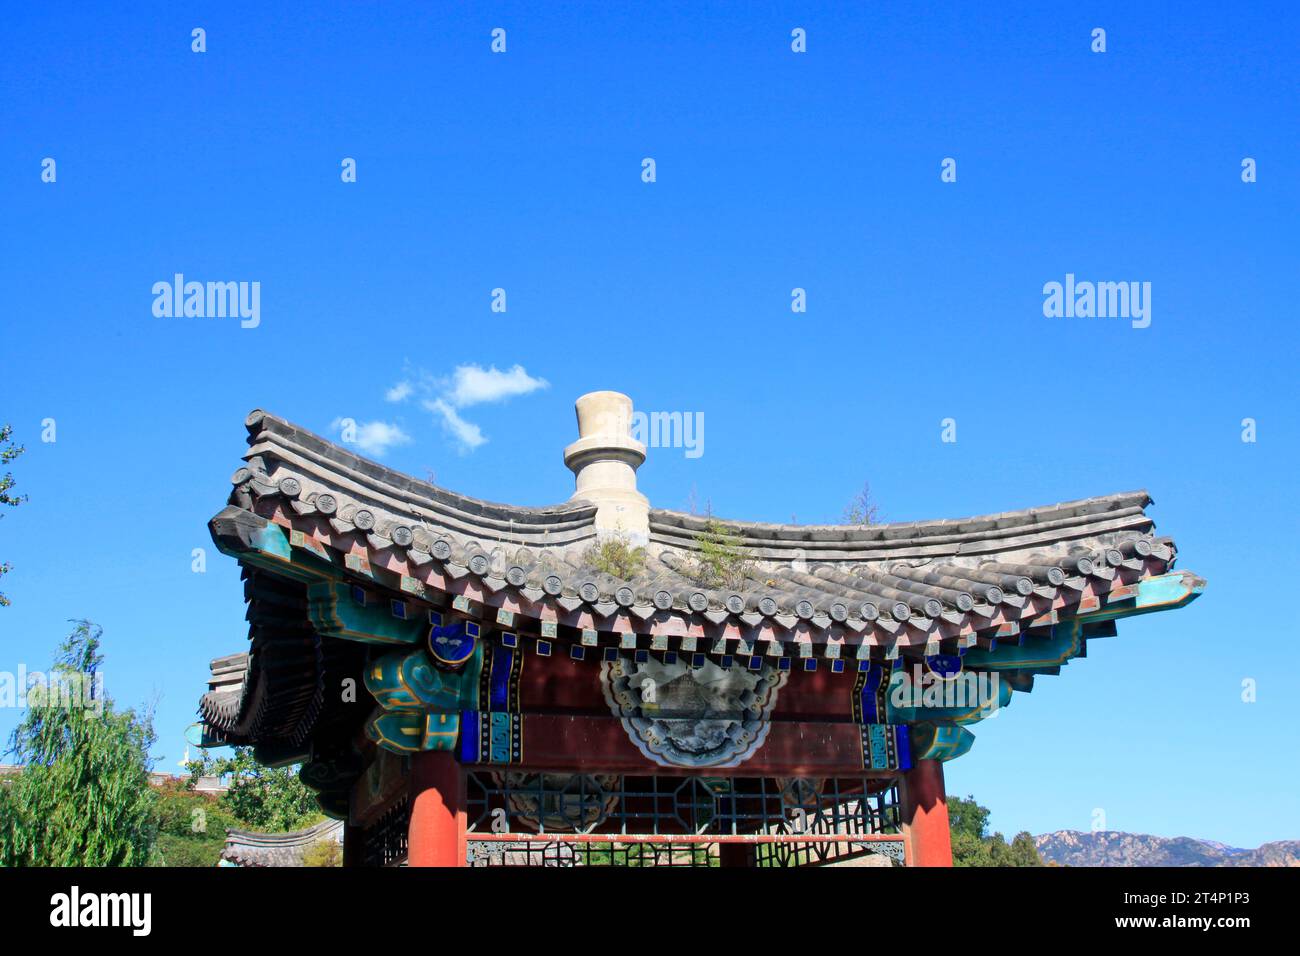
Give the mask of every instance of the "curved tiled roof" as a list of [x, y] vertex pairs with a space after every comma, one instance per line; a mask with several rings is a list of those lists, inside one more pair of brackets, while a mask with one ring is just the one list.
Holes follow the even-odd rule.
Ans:
[[[1014, 511], [964, 518], [858, 526], [844, 525], [794, 525], [728, 521], [722, 523], [758, 556], [782, 561], [815, 558], [831, 561], [896, 560], [996, 553], [1098, 535], [1109, 531], [1150, 529], [1152, 523], [1143, 510], [1151, 501], [1149, 494], [1140, 490]], [[690, 547], [712, 518], [678, 512], [653, 509], [650, 514], [651, 540], [670, 547]]]
[[[652, 508], [646, 564], [633, 578], [620, 579], [593, 567], [590, 549], [597, 539], [593, 507], [580, 500], [542, 509], [495, 504], [455, 494], [378, 465], [266, 412], [250, 414], [248, 464], [233, 474], [232, 507], [213, 520], [213, 534], [238, 548], [240, 511], [299, 530], [334, 559], [362, 555], [379, 579], [420, 581], [449, 594], [469, 595], [486, 607], [509, 608], [526, 616], [597, 630], [685, 635], [712, 633], [717, 627], [764, 628], [765, 638], [906, 647], [1033, 622], [1139, 578], [1168, 571], [1176, 558], [1171, 540], [1154, 537], [1145, 490], [967, 518], [865, 526], [809, 526], [726, 521]], [[703, 587], [698, 556], [702, 535], [710, 529], [732, 535], [748, 557], [728, 587]]]
[[247, 867], [303, 867], [306, 850], [318, 842], [342, 843], [344, 825], [342, 821], [330, 819], [302, 830], [285, 833], [266, 833], [228, 828], [225, 845], [221, 853], [221, 859], [228, 864]]
[[[258, 495], [280, 493], [294, 498], [299, 514], [319, 513], [344, 528], [368, 531], [381, 538], [402, 525], [419, 539], [423, 526], [441, 529], [450, 534], [494, 538], [523, 543], [561, 544], [590, 535], [595, 507], [580, 502], [534, 508], [492, 503], [451, 492], [361, 457], [306, 430], [259, 410], [251, 413], [246, 420], [249, 436], [248, 466], [236, 470], [231, 482]], [[299, 483], [296, 488], [280, 488], [286, 477]], [[366, 522], [365, 512], [391, 519]], [[274, 461], [278, 467], [268, 476], [264, 463]]]
[[[630, 577], [617, 577], [592, 547], [604, 539], [598, 503], [580, 499], [541, 509], [491, 503], [450, 492], [377, 464], [271, 414], [249, 414], [247, 463], [233, 473], [229, 505], [209, 522], [215, 542], [243, 563], [251, 645], [247, 654], [218, 659], [199, 709], [213, 743], [255, 744], [269, 760], [301, 759], [312, 745], [313, 726], [341, 718], [323, 688], [360, 672], [365, 645], [317, 631], [323, 617], [313, 615], [306, 582], [324, 568], [326, 579], [352, 582], [418, 615], [421, 603], [473, 617], [491, 627], [577, 644], [723, 655], [884, 659], [981, 646], [1134, 597], [1142, 580], [1169, 572], [1177, 558], [1172, 540], [1155, 536], [1145, 490], [974, 517], [865, 526], [764, 524], [650, 509], [642, 563]], [[709, 574], [708, 557], [720, 549], [733, 556], [725, 575]]]

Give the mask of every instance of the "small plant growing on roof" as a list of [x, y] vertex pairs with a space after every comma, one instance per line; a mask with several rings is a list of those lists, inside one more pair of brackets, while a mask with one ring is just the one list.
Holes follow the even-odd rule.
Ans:
[[610, 537], [588, 548], [584, 555], [584, 562], [598, 570], [621, 580], [631, 580], [644, 569], [646, 558], [645, 548], [632, 546], [626, 538], [618, 537]]
[[862, 490], [851, 500], [844, 510], [843, 515], [843, 522], [850, 525], [869, 526], [879, 524], [879, 508], [872, 495], [869, 483], [864, 483]]
[[695, 535], [695, 541], [698, 549], [694, 559], [694, 575], [698, 586], [714, 589], [725, 588], [740, 590], [744, 585], [746, 577], [753, 564], [752, 554], [744, 547], [743, 538], [716, 519], [710, 517], [702, 530]]

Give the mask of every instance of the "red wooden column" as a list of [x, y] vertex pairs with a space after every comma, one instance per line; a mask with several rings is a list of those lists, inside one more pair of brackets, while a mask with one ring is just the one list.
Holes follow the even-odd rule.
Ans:
[[902, 812], [909, 855], [909, 864], [913, 866], [952, 867], [951, 841], [942, 766], [942, 762], [935, 760], [918, 760], [912, 770], [904, 774], [901, 791]]
[[441, 867], [464, 866], [466, 854], [464, 781], [460, 766], [449, 751], [427, 751], [412, 756], [410, 787], [410, 816], [408, 841], [408, 866]]

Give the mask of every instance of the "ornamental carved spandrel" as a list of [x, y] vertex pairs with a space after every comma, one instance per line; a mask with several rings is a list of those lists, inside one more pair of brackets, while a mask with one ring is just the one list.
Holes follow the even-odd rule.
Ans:
[[613, 715], [619, 718], [632, 743], [650, 760], [662, 766], [701, 768], [735, 767], [748, 759], [762, 746], [770, 728], [770, 717], [787, 674], [766, 663], [756, 670], [721, 667], [709, 660], [697, 668], [679, 660], [669, 663], [651, 658], [641, 662], [623, 657], [601, 665], [602, 690]]

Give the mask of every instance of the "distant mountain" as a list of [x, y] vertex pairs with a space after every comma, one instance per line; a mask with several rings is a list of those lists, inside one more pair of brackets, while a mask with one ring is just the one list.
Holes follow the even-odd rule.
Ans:
[[1044, 862], [1073, 866], [1107, 866], [1111, 867], [1170, 866], [1197, 867], [1230, 866], [1300, 866], [1300, 840], [1269, 842], [1255, 849], [1241, 849], [1214, 842], [1182, 837], [1170, 838], [1113, 831], [1087, 832], [1065, 830], [1034, 837], [1035, 842]]

